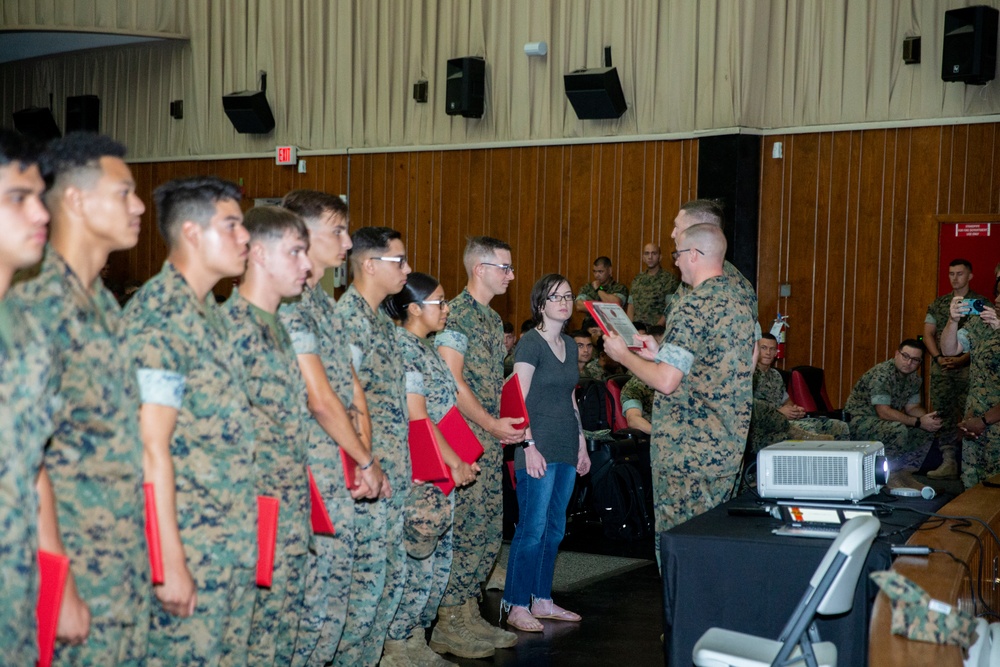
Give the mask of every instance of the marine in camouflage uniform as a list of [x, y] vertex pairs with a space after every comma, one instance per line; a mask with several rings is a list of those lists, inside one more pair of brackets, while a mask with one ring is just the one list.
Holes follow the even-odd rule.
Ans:
[[[454, 489], [454, 552], [451, 574], [440, 606], [449, 607], [461, 605], [480, 596], [480, 584], [486, 580], [499, 552], [502, 539], [502, 450], [498, 441], [487, 431], [470, 420], [469, 425], [485, 449], [479, 464], [482, 470], [474, 484]], [[452, 348], [464, 357], [463, 378], [488, 414], [498, 416], [503, 379], [501, 374], [502, 360], [505, 354], [501, 317], [492, 308], [477, 301], [466, 288], [450, 303], [446, 328], [435, 336], [435, 346]]]
[[[597, 380], [605, 380], [607, 376], [603, 368], [599, 362], [599, 358], [595, 358], [585, 364], [581, 377], [588, 377]], [[599, 355], [600, 353], [595, 350], [595, 354]]]
[[629, 290], [629, 302], [633, 308], [633, 320], [644, 322], [648, 325], [655, 325], [662, 317], [667, 298], [675, 292], [680, 283], [674, 273], [661, 267], [655, 274], [645, 271], [635, 276]]
[[[308, 464], [336, 532], [332, 535], [314, 534], [308, 561], [303, 612], [299, 624], [293, 665], [325, 665], [333, 660], [343, 632], [348, 610], [348, 603], [355, 552], [355, 502], [348, 491], [339, 447], [311, 415], [304, 438], [308, 445]], [[288, 332], [296, 355], [317, 355], [321, 360], [331, 387], [346, 409], [353, 405], [353, 374], [348, 348], [339, 344], [336, 338], [337, 323], [334, 300], [320, 285], [306, 286], [301, 296], [283, 301], [277, 314]]]
[[783, 378], [776, 368], [768, 368], [765, 372], [758, 367], [753, 374], [754, 398], [751, 425], [751, 436], [754, 452], [766, 446], [788, 439], [810, 439], [809, 435], [819, 435], [832, 436], [835, 440], [851, 440], [849, 425], [839, 420], [820, 417], [790, 420], [778, 410], [788, 401], [788, 395]]
[[138, 426], [139, 396], [132, 359], [121, 352], [121, 306], [98, 278], [89, 290], [55, 249], [49, 246], [38, 277], [15, 286], [11, 296], [33, 312], [60, 360], [59, 394], [61, 407], [55, 415], [55, 432], [45, 452], [45, 467], [55, 494], [60, 534], [79, 594], [90, 610], [92, 621], [86, 643], [79, 645], [57, 643], [53, 664], [92, 665], [145, 665], [150, 613], [149, 564], [144, 536], [142, 447]]
[[222, 309], [231, 324], [231, 341], [245, 368], [256, 434], [256, 490], [259, 495], [277, 498], [279, 502], [278, 530], [271, 587], [258, 589], [251, 627], [249, 652], [251, 665], [291, 665], [299, 618], [303, 610], [308, 550], [311, 532], [309, 487], [307, 470], [308, 422], [313, 420], [306, 403], [307, 392], [288, 333], [274, 315], [255, 306], [235, 290]]
[[[379, 502], [357, 503], [355, 515], [357, 547], [348, 616], [335, 664], [345, 666], [378, 664], [389, 626], [400, 604], [406, 575], [406, 555], [403, 538], [404, 510], [412, 482], [408, 440], [408, 412], [405, 400], [405, 377], [398, 367], [399, 357], [394, 324], [382, 311], [374, 311], [352, 283], [337, 304], [336, 312], [340, 325], [338, 340], [351, 351], [352, 361], [368, 402], [372, 426], [372, 449], [392, 487], [392, 496]], [[495, 368], [503, 367], [499, 359]]]
[[242, 362], [230, 344], [228, 326], [211, 291], [200, 301], [179, 271], [169, 262], [135, 294], [125, 310], [125, 343], [137, 369], [141, 403], [162, 405], [178, 410], [170, 447], [175, 476], [177, 519], [187, 564], [198, 591], [195, 613], [187, 618], [172, 616], [159, 605], [154, 605], [148, 652], [150, 665], [246, 665], [250, 623], [255, 599], [256, 517], [253, 420]]
[[36, 610], [38, 587], [36, 555], [38, 502], [35, 483], [41, 465], [45, 443], [53, 432], [53, 414], [59, 405], [56, 397], [58, 365], [36, 322], [19, 307], [12, 307], [10, 300], [4, 299], [0, 301], [0, 635], [3, 639], [3, 662], [12, 665], [34, 665], [38, 657]]
[[752, 396], [752, 351], [755, 318], [744, 297], [733, 289], [731, 281], [722, 275], [706, 279], [675, 302], [667, 319], [665, 336], [656, 356], [657, 363], [668, 363], [685, 374], [676, 390], [667, 395], [657, 392], [653, 410], [651, 447], [657, 532], [662, 532], [722, 503], [735, 486], [749, 427]]
[[[965, 413], [967, 417], [982, 416], [990, 409], [1000, 403], [1000, 332], [993, 329], [978, 316], [967, 318], [964, 328], [959, 329], [957, 336], [962, 352], [970, 352], [969, 383]], [[991, 423], [977, 438], [971, 439], [967, 437], [963, 440], [963, 459], [962, 480], [966, 489], [1000, 472], [1000, 426]]]
[[[942, 433], [955, 430], [959, 421], [963, 418], [969, 383], [969, 365], [951, 369], [942, 369], [936, 358], [931, 361], [930, 372], [930, 400], [932, 408], [938, 413], [942, 420]], [[956, 296], [953, 291], [932, 301], [928, 308], [925, 323], [934, 325], [936, 329], [935, 340], [940, 349], [941, 334], [949, 321], [949, 310], [952, 299]], [[991, 300], [970, 290], [964, 298], [982, 300], [989, 305]], [[958, 328], [965, 326], [970, 316], [966, 315], [959, 320]]]
[[629, 292], [627, 287], [612, 278], [604, 285], [594, 288], [592, 283], [588, 282], [584, 284], [576, 298], [577, 301], [600, 301], [598, 294], [599, 290], [618, 297], [623, 308], [627, 305], [629, 298]]
[[[758, 319], [758, 302], [756, 293], [750, 281], [732, 264], [727, 259], [723, 264], [723, 275], [737, 294], [751, 309], [754, 325], [754, 332], [755, 340], [759, 340], [762, 332]], [[669, 319], [671, 309], [681, 298], [689, 293], [692, 289], [688, 284], [681, 282], [673, 294], [667, 298], [663, 313], [665, 317]]]
[[647, 428], [651, 428], [652, 413], [656, 391], [637, 377], [632, 376], [622, 388], [620, 397], [623, 416], [628, 420], [628, 412], [633, 409], [639, 411], [639, 416], [648, 424], [634, 426], [630, 423], [631, 428], [638, 428], [647, 433]]
[[[405, 543], [407, 554], [407, 573], [403, 596], [388, 633], [389, 639], [406, 640], [414, 628], [429, 628], [436, 617], [437, 609], [448, 583], [452, 563], [454, 492], [446, 496], [434, 483], [412, 485], [407, 502], [405, 532]], [[428, 416], [435, 424], [441, 421], [451, 408], [456, 405], [457, 385], [448, 367], [429, 343], [402, 327], [397, 327], [397, 343], [405, 373], [406, 393], [424, 396]]]
[[891, 470], [919, 469], [933, 441], [933, 434], [914, 426], [909, 426], [899, 422], [882, 419], [876, 412], [876, 405], [884, 405], [903, 412], [907, 406], [919, 404], [922, 381], [919, 371], [906, 374], [899, 371], [892, 358], [877, 365], [865, 373], [854, 386], [843, 409], [851, 415], [850, 430], [854, 440], [883, 442]]

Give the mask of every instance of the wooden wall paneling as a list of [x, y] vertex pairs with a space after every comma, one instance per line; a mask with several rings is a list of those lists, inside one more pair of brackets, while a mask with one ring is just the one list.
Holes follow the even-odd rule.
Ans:
[[567, 244], [566, 248], [567, 276], [577, 293], [586, 281], [592, 280], [592, 265], [598, 241], [592, 220], [593, 210], [593, 165], [595, 158], [595, 148], [591, 146], [574, 145], [566, 148], [566, 160], [563, 165], [568, 183], [565, 185], [564, 195], [567, 199], [565, 211], [567, 218]]
[[969, 125], [956, 125], [951, 128], [952, 132], [950, 170], [950, 188], [947, 213], [960, 214], [971, 212], [966, 209], [966, 176], [969, 166], [968, 162], [969, 152]]
[[976, 213], [990, 211], [993, 197], [994, 177], [993, 166], [996, 130], [996, 125], [991, 123], [968, 126], [966, 157], [964, 199], [963, 213]]
[[[513, 189], [516, 184], [513, 171], [513, 153], [521, 149], [501, 148], [488, 151], [487, 169], [484, 176], [483, 198], [485, 234], [505, 241], [512, 246], [512, 257], [515, 252], [519, 254], [523, 251], [516, 243], [517, 239], [512, 225], [512, 212], [514, 208], [512, 203]], [[510, 284], [506, 293], [495, 298], [495, 309], [506, 319], [508, 313], [517, 309], [519, 293], [524, 284], [517, 283], [515, 274], [515, 281]]]
[[[770, 157], [772, 143], [785, 140], [780, 134], [773, 137], [767, 137], [761, 151], [760, 210], [760, 220], [758, 254], [758, 313], [762, 328], [766, 331], [769, 327], [767, 322], [778, 309], [778, 286], [780, 282], [780, 256], [782, 252], [781, 238], [783, 189], [781, 185], [784, 173], [785, 160], [775, 160]], [[665, 221], [663, 230], [664, 246], [673, 249], [673, 245], [669, 239], [672, 222]]]
[[620, 211], [620, 160], [621, 146], [617, 144], [602, 144], [596, 148], [594, 168], [592, 179], [593, 186], [590, 191], [591, 207], [591, 222], [593, 243], [589, 259], [591, 263], [599, 256], [607, 256], [612, 262], [612, 275], [617, 278], [621, 265], [619, 253], [618, 230], [618, 218]]
[[632, 143], [622, 145], [621, 158], [621, 176], [619, 226], [619, 261], [615, 274], [616, 278], [628, 285], [643, 268], [642, 251], [644, 245], [652, 241], [652, 211], [647, 206], [648, 193], [654, 189], [655, 178], [646, 159], [649, 147], [647, 143]]
[[436, 215], [439, 222], [441, 268], [438, 277], [448, 294], [457, 295], [467, 283], [467, 276], [461, 260], [468, 234], [467, 221], [467, 180], [462, 177], [466, 174], [467, 151], [442, 151], [439, 156], [440, 170], [440, 202]]
[[817, 174], [815, 195], [816, 211], [814, 216], [815, 244], [813, 275], [813, 289], [814, 301], [809, 322], [811, 334], [806, 336], [809, 343], [810, 354], [807, 364], [819, 367], [825, 367], [826, 340], [832, 331], [840, 338], [840, 329], [829, 326], [827, 315], [831, 300], [828, 279], [831, 258], [830, 235], [830, 220], [828, 214], [832, 196], [831, 170], [832, 166], [832, 134], [828, 133], [818, 137], [816, 161]]
[[412, 262], [416, 262], [414, 270], [421, 271], [436, 276], [439, 259], [433, 241], [434, 230], [432, 205], [433, 201], [434, 161], [437, 156], [437, 152], [422, 152], [414, 155], [415, 170], [410, 179], [410, 193], [412, 213], [411, 218], [412, 232], [408, 232], [405, 242]]
[[955, 166], [953, 149], [954, 137], [954, 126], [940, 127], [939, 133], [937, 184], [938, 195], [933, 212], [938, 213], [952, 213], [952, 172]]
[[910, 254], [911, 242], [907, 219], [908, 193], [907, 189], [908, 171], [906, 166], [910, 159], [910, 132], [906, 129], [890, 130], [892, 150], [887, 156], [887, 161], [890, 166], [890, 173], [886, 181], [886, 206], [891, 232], [890, 268], [886, 288], [886, 298], [889, 309], [882, 356], [886, 358], [893, 354], [899, 341], [922, 331], [922, 316], [915, 319], [909, 316], [912, 306], [905, 288], [905, 274], [907, 265], [912, 262], [919, 262], [919, 255]]
[[[823, 308], [815, 289], [815, 273], [818, 229], [817, 212], [817, 192], [820, 175], [819, 167], [820, 139], [819, 135], [795, 135], [788, 137], [784, 169], [788, 171], [785, 214], [782, 281], [791, 284], [790, 298], [779, 298], [780, 311], [789, 316], [790, 334], [786, 348], [788, 352], [788, 367], [810, 363], [812, 356], [812, 336], [793, 335], [796, 330], [805, 331], [810, 329], [817, 307]], [[772, 312], [762, 313], [763, 327], [770, 327]]]
[[[581, 235], [571, 236], [572, 222], [569, 213], [569, 202], [572, 195], [572, 184], [566, 177], [572, 148], [563, 146], [551, 146], [538, 149], [539, 209], [534, 236], [535, 242], [535, 252], [530, 271], [522, 270], [522, 282], [530, 282], [530, 275], [539, 275], [549, 272], [557, 272], [567, 277], [575, 292], [579, 291], [581, 284], [572, 274], [570, 253], [564, 251], [574, 240], [576, 246], [585, 243], [586, 239]], [[517, 316], [521, 320], [527, 319], [530, 315], [530, 309]], [[520, 322], [514, 322], [515, 328], [520, 327]]]
[[486, 151], [467, 151], [468, 163], [468, 184], [467, 203], [468, 207], [467, 218], [469, 222], [468, 234], [473, 235], [490, 235], [490, 230], [487, 215], [486, 200], [488, 185], [486, 176], [488, 171], [487, 156]]

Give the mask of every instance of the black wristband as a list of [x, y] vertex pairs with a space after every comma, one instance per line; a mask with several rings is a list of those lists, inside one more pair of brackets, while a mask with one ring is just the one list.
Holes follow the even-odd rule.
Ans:
[[520, 447], [525, 448], [525, 449], [530, 446], [534, 446], [536, 442], [532, 439], [528, 439], [520, 443]]
[[920, 428], [921, 418], [919, 415], [916, 419], [914, 426], [916, 428]]

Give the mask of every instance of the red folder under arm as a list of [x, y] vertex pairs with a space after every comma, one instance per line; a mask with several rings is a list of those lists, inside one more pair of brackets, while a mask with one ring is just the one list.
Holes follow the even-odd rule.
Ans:
[[311, 518], [312, 528], [314, 533], [331, 535], [335, 535], [335, 528], [325, 506], [325, 503], [319, 491], [311, 470], [307, 468], [310, 487], [311, 511]]
[[69, 570], [69, 559], [65, 556], [40, 550], [37, 552], [40, 577], [39, 597], [36, 610], [38, 627], [39, 667], [49, 667], [52, 661], [60, 609], [65, 585]]
[[258, 512], [258, 553], [256, 577], [257, 586], [270, 587], [272, 583], [276, 547], [280, 502], [278, 498], [266, 496], [257, 496]]
[[442, 457], [434, 431], [433, 425], [429, 418], [409, 421], [409, 434], [408, 439], [411, 457], [412, 475], [413, 482], [432, 482], [450, 479], [450, 472]]
[[156, 503], [154, 485], [150, 483], [144, 483], [144, 489], [146, 520], [145, 530], [147, 542], [151, 572], [151, 580], [154, 585], [158, 585], [164, 583], [164, 569]]

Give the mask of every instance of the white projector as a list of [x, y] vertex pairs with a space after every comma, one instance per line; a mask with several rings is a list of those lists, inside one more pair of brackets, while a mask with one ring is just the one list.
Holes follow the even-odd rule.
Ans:
[[759, 450], [757, 457], [757, 473], [758, 493], [762, 498], [789, 499], [858, 500], [877, 493], [887, 478], [883, 443], [870, 441], [784, 441]]

